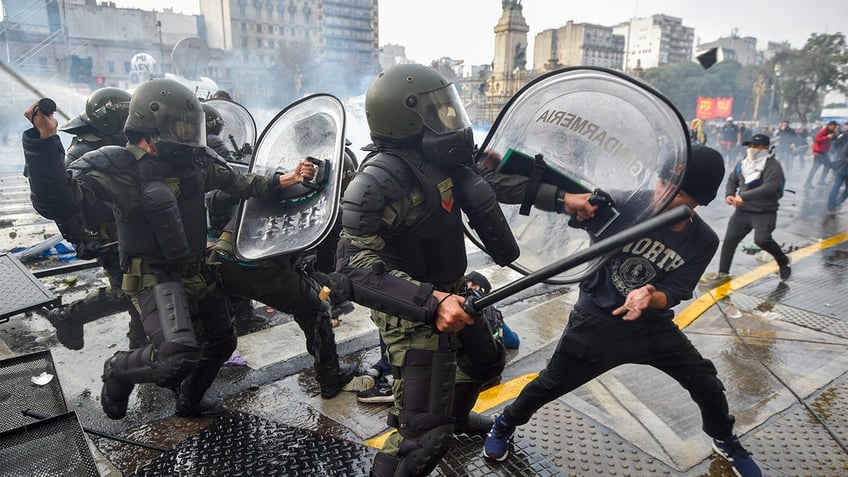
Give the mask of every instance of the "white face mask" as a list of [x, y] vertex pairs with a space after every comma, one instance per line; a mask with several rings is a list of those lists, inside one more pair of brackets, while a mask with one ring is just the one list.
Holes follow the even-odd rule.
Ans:
[[756, 161], [767, 158], [769, 153], [767, 149], [763, 150], [750, 147], [747, 150], [746, 160], [751, 161]]

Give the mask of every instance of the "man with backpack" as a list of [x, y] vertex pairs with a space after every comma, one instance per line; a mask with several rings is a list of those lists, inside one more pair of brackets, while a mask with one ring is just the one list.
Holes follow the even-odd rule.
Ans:
[[756, 134], [748, 141], [742, 142], [747, 149], [746, 157], [730, 171], [726, 184], [725, 202], [735, 208], [727, 227], [721, 250], [718, 273], [705, 275], [703, 282], [716, 285], [728, 281], [731, 277], [729, 273], [734, 253], [741, 240], [753, 229], [755, 244], [773, 256], [778, 263], [780, 279], [786, 281], [791, 275], [790, 260], [772, 236], [776, 223], [779, 200], [782, 196], [785, 179], [782, 167], [770, 147], [769, 137], [763, 134]]

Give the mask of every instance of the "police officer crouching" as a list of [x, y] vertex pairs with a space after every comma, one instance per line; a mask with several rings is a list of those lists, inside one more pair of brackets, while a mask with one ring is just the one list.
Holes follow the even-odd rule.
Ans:
[[218, 416], [226, 411], [218, 400], [204, 397], [220, 368], [236, 348], [236, 337], [228, 311], [227, 297], [203, 260], [206, 247], [205, 191], [219, 188], [236, 197], [270, 197], [278, 190], [314, 176], [313, 164], [303, 160], [292, 172], [265, 177], [250, 174], [240, 175], [205, 154], [205, 117], [199, 100], [185, 87], [169, 79], [154, 79], [139, 86], [132, 95], [124, 131], [129, 143], [126, 147], [109, 146], [90, 152], [75, 162], [71, 181], [65, 174], [63, 150], [55, 118], [32, 105], [24, 114], [35, 126], [24, 132], [23, 144], [33, 202], [42, 215], [58, 222], [97, 202], [111, 206], [116, 219], [123, 279], [122, 287], [140, 312], [150, 344], [138, 349], [117, 352], [105, 361], [100, 403], [109, 418], [123, 419], [135, 383], [153, 383], [175, 391], [177, 416]]

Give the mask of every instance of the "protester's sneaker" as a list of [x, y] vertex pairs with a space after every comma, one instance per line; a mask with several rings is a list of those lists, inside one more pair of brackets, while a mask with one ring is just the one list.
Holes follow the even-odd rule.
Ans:
[[394, 398], [391, 384], [384, 380], [380, 380], [371, 388], [357, 393], [357, 401], [365, 403], [394, 403]]
[[373, 388], [376, 384], [376, 380], [372, 375], [368, 374], [361, 374], [353, 377], [350, 382], [344, 385], [342, 389], [344, 391], [361, 392]]
[[781, 281], [785, 281], [790, 278], [791, 274], [791, 265], [789, 261], [787, 259], [787, 263], [784, 264], [779, 266], [779, 274]]
[[713, 449], [730, 464], [735, 474], [740, 477], [762, 477], [762, 472], [758, 464], [750, 457], [750, 453], [744, 449], [738, 439], [735, 435], [731, 435], [723, 440], [713, 439]]
[[486, 459], [500, 462], [505, 460], [508, 456], [509, 452], [509, 442], [515, 430], [515, 426], [510, 425], [505, 421], [503, 413], [495, 418], [494, 424], [487, 435], [484, 445], [483, 455]]
[[710, 273], [704, 274], [700, 280], [701, 284], [712, 286], [717, 286], [725, 283], [729, 281], [733, 278], [730, 274], [723, 272], [714, 272]]

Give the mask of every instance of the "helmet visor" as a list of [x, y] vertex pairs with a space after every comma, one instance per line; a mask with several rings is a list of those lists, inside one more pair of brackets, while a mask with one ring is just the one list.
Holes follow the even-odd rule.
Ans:
[[177, 110], [173, 108], [164, 108], [156, 114], [156, 121], [160, 139], [186, 145], [206, 147], [206, 128], [205, 113], [200, 109], [193, 111]]
[[421, 117], [425, 125], [435, 133], [442, 134], [461, 130], [472, 126], [461, 100], [453, 84], [449, 84], [435, 90], [420, 94], [418, 103], [414, 109]]

